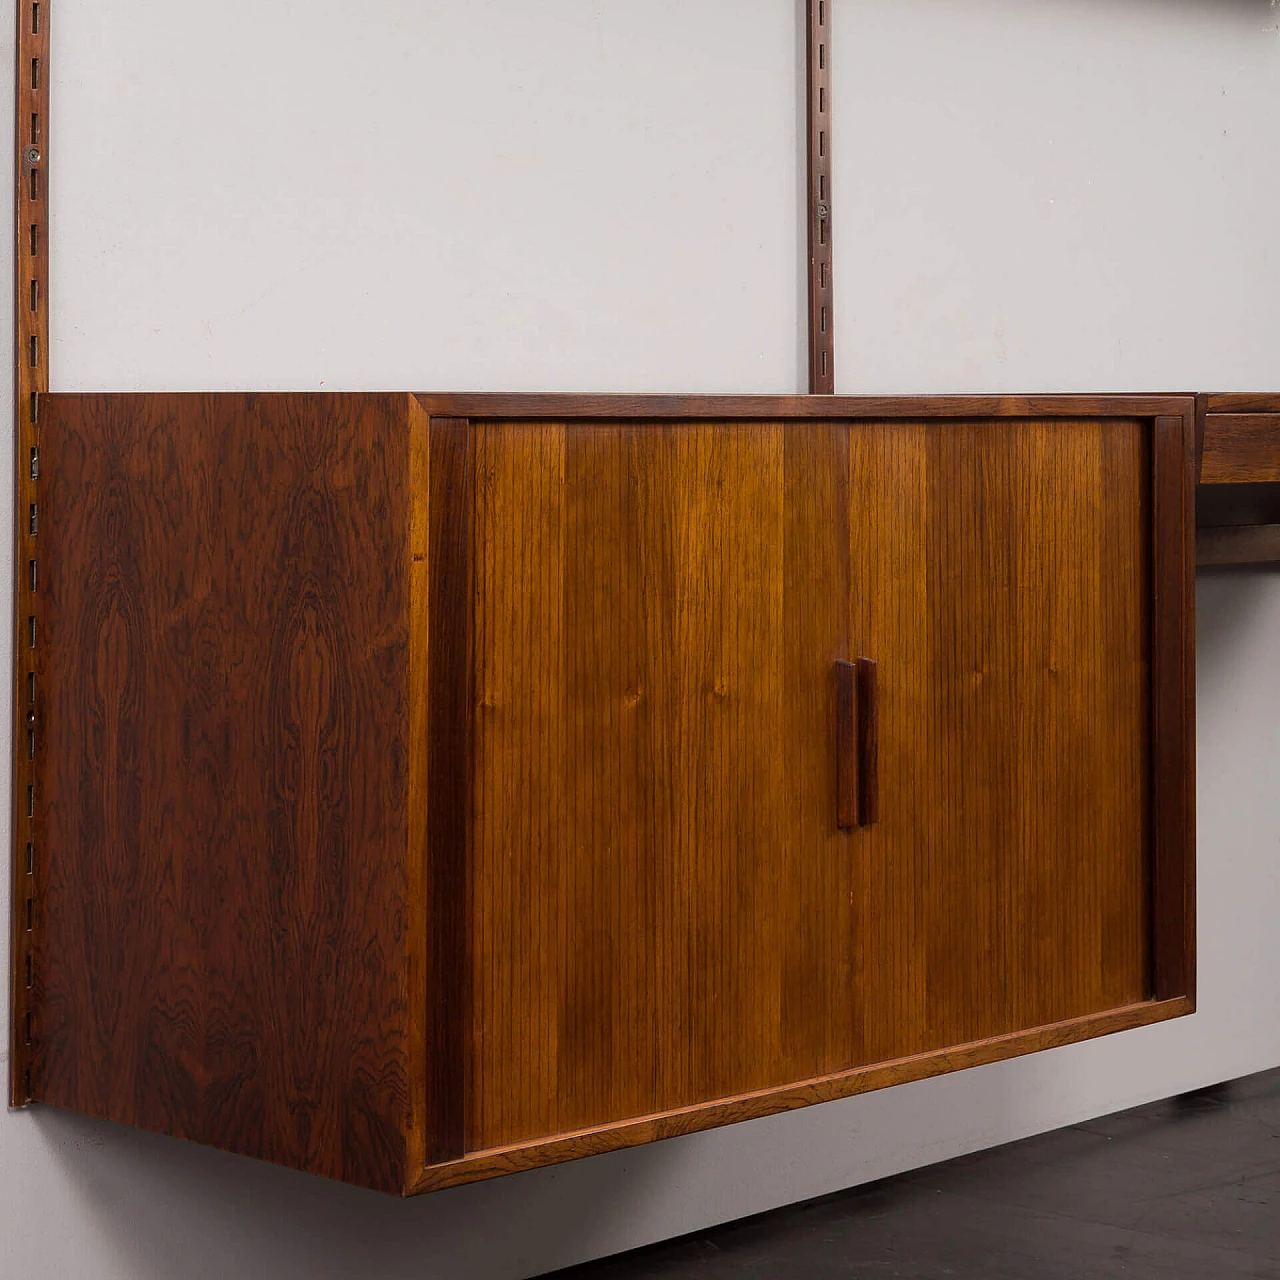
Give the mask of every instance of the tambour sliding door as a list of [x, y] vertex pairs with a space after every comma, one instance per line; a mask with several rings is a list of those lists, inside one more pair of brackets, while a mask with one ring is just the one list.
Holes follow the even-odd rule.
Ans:
[[826, 423], [515, 424], [480, 424], [474, 431], [474, 827], [469, 856], [473, 970], [468, 1145], [474, 1150], [670, 1109], [841, 1069], [854, 1050], [852, 870], [848, 839], [835, 824], [832, 664], [848, 654], [847, 428]]
[[852, 431], [853, 642], [879, 660], [880, 820], [851, 852], [857, 909], [858, 1062], [882, 1061], [1138, 1003], [1152, 994], [1150, 915], [1150, 427], [1136, 420], [1102, 422], [879, 423]]
[[[469, 852], [472, 954], [467, 1146], [474, 1151], [679, 1108], [1128, 1006], [1150, 996], [1150, 446], [1145, 423], [1117, 421], [910, 423], [484, 423], [474, 427], [474, 827]], [[877, 663], [879, 813], [874, 824], [839, 829], [834, 664], [862, 657]]]

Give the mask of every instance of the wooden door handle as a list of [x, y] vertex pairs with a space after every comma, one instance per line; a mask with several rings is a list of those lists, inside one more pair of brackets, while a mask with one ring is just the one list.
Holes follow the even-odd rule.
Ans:
[[876, 661], [859, 657], [857, 661], [857, 749], [858, 771], [858, 823], [863, 826], [874, 825], [878, 819], [878, 666]]
[[835, 664], [836, 692], [837, 767], [837, 825], [841, 830], [874, 824], [878, 818], [878, 670], [876, 661], [859, 657], [854, 663], [839, 661]]

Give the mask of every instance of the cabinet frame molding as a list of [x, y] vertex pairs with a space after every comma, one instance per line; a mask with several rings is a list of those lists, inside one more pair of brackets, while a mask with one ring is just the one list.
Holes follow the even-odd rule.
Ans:
[[[461, 426], [500, 421], [648, 421], [827, 419], [839, 421], [945, 420], [1126, 418], [1143, 420], [1150, 432], [1151, 698], [1151, 999], [1137, 1004], [848, 1071], [519, 1144], [475, 1151], [426, 1166], [406, 1194], [416, 1194], [752, 1119], [1185, 1016], [1195, 1011], [1194, 631], [1196, 402], [1192, 396], [949, 396], [887, 397], [576, 395], [478, 393], [418, 395], [415, 399], [431, 425], [445, 422], [451, 435]], [[467, 1085], [461, 1068], [434, 1107], [448, 1114], [460, 1114]], [[460, 1047], [448, 1059], [462, 1065], [466, 1054]]]

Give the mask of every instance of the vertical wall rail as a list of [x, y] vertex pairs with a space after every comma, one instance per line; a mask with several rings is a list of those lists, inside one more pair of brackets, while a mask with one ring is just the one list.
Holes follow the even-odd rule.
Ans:
[[32, 1100], [39, 1021], [35, 998], [39, 988], [39, 957], [36, 942], [41, 905], [37, 889], [42, 856], [37, 819], [38, 766], [41, 754], [40, 655], [42, 624], [37, 546], [40, 523], [39, 496], [40, 398], [48, 389], [48, 210], [49, 84], [48, 64], [49, 0], [18, 0], [16, 103], [16, 185], [15, 321], [16, 555], [15, 598], [12, 941], [11, 958], [11, 1104], [19, 1107]]
[[834, 394], [831, 192], [831, 50], [830, 33], [832, 0], [807, 0], [808, 53], [807, 58], [808, 213], [809, 303], [809, 390], [811, 394]]

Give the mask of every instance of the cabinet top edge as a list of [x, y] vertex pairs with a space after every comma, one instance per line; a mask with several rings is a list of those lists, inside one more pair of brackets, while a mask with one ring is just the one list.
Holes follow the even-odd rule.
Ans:
[[515, 418], [572, 418], [695, 419], [701, 418], [863, 420], [941, 418], [1046, 418], [1190, 416], [1194, 411], [1195, 395], [948, 395], [864, 396], [670, 395], [449, 393], [418, 393], [418, 402], [429, 415], [480, 419]]
[[1211, 415], [1224, 414], [1280, 414], [1280, 393], [1255, 393], [1247, 394], [1235, 393], [1227, 394], [1209, 394], [1205, 398], [1206, 411]]
[[280, 397], [317, 401], [405, 396], [414, 399], [428, 415], [467, 418], [585, 419], [589, 418], [674, 420], [685, 419], [812, 419], [881, 420], [902, 419], [1047, 418], [1191, 416], [1195, 408], [1195, 393], [1145, 394], [893, 395], [762, 395], [451, 392], [353, 392], [349, 391], [269, 392], [217, 391], [213, 392], [175, 392], [49, 393], [41, 399], [53, 402], [239, 398], [249, 402]]

